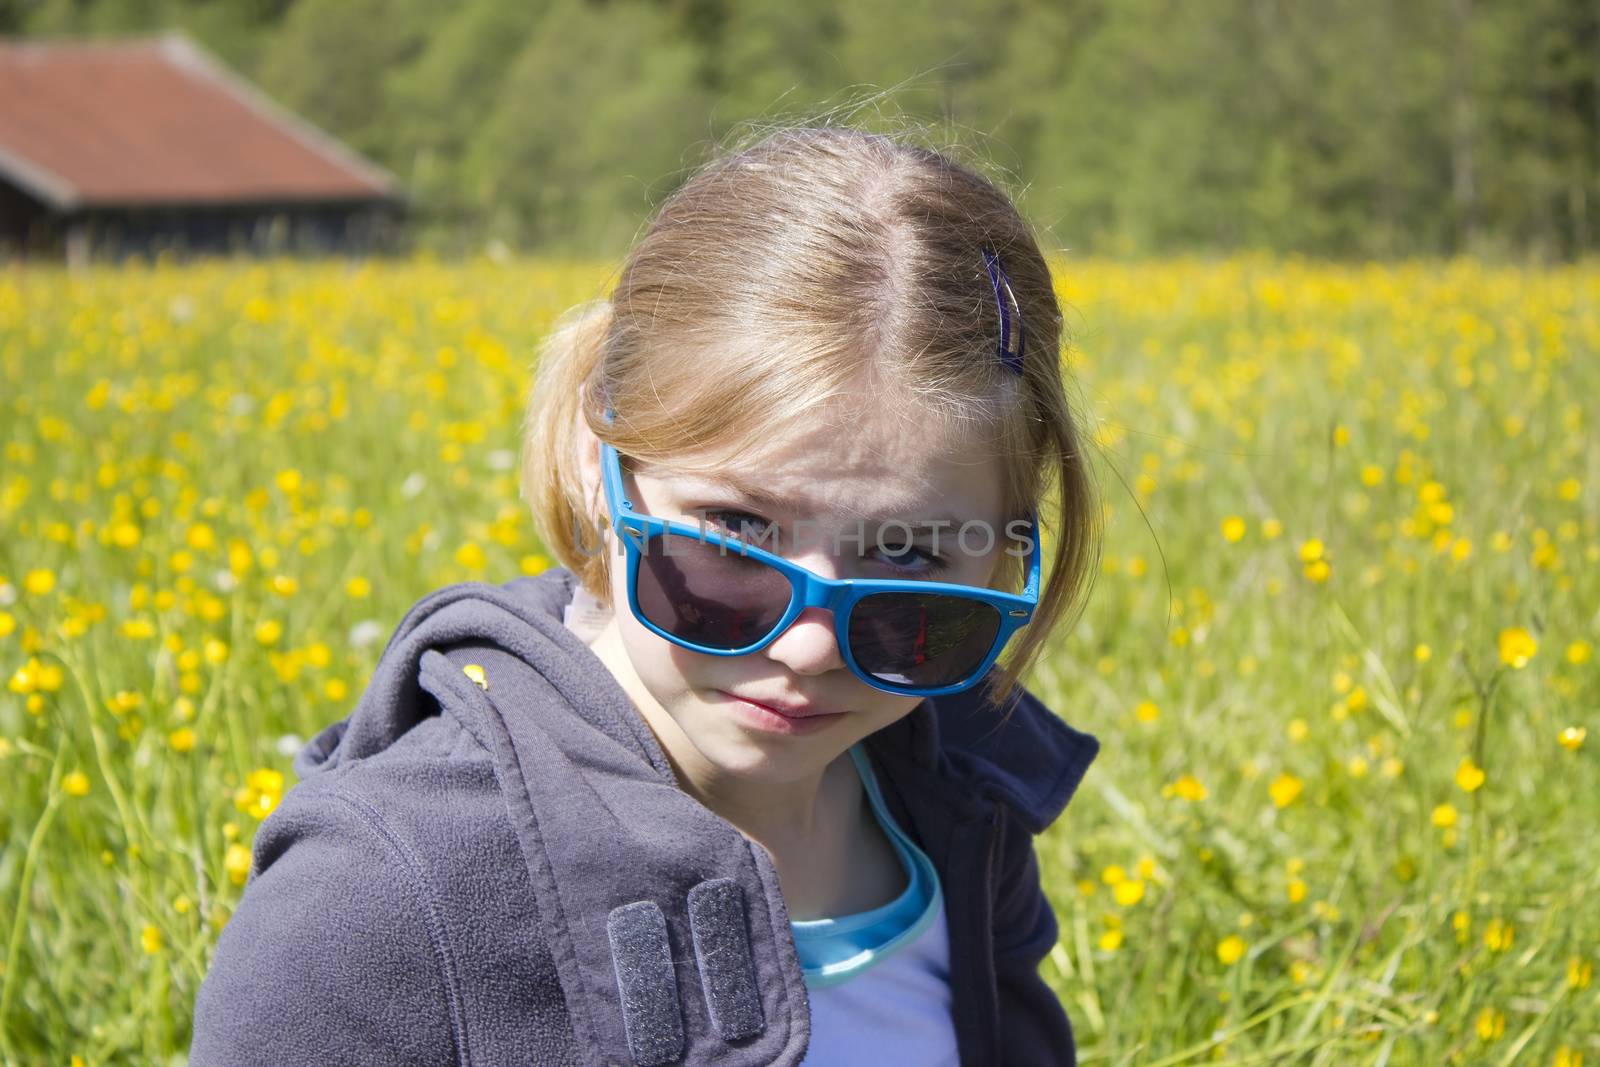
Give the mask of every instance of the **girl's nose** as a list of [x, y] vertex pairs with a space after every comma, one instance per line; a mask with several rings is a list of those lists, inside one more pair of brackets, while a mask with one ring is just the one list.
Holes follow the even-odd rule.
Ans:
[[[771, 659], [781, 663], [798, 675], [816, 675], [845, 667], [834, 631], [834, 617], [830, 611], [817, 607], [807, 607], [789, 626], [762, 651]], [[788, 556], [792, 561], [822, 577], [831, 578], [839, 577], [837, 563], [824, 551], [814, 550]]]
[[768, 658], [781, 663], [797, 675], [817, 675], [845, 667], [834, 631], [834, 619], [832, 613], [822, 608], [808, 607], [776, 638], [763, 651]]

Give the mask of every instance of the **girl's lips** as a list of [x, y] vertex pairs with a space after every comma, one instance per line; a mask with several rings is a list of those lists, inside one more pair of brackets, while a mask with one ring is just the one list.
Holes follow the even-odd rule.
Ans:
[[802, 706], [778, 704], [730, 693], [723, 691], [719, 691], [724, 696], [763, 708], [790, 719], [802, 719], [818, 717], [828, 717], [843, 713], [835, 712], [824, 712]]
[[845, 713], [816, 713], [799, 716], [791, 716], [762, 704], [728, 694], [721, 693], [731, 701], [735, 713], [742, 722], [751, 727], [766, 732], [791, 736], [807, 734], [825, 729], [845, 717]]

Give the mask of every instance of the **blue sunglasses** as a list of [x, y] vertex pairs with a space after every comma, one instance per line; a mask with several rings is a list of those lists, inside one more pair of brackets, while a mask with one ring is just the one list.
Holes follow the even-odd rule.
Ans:
[[613, 446], [601, 442], [602, 479], [612, 526], [619, 532], [625, 549], [629, 608], [650, 631], [683, 648], [710, 655], [737, 656], [761, 650], [783, 632], [808, 606], [832, 612], [838, 644], [847, 667], [871, 687], [896, 694], [930, 696], [959, 692], [979, 682], [1016, 631], [1029, 622], [1037, 603], [1040, 561], [1036, 514], [1028, 517], [1028, 578], [1020, 596], [981, 587], [918, 580], [828, 579], [761, 548], [696, 525], [639, 514], [624, 494], [619, 456]]

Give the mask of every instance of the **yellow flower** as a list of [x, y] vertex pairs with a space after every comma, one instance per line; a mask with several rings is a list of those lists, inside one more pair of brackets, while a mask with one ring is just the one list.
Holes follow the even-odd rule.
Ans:
[[1299, 545], [1299, 556], [1303, 563], [1311, 563], [1323, 558], [1324, 550], [1324, 544], [1318, 539], [1308, 539]]
[[196, 551], [207, 551], [215, 546], [216, 540], [214, 532], [210, 526], [204, 523], [197, 523], [189, 528], [186, 535], [186, 542], [190, 548]]
[[1581, 665], [1590, 659], [1592, 649], [1589, 643], [1581, 638], [1571, 642], [1567, 648], [1565, 655], [1569, 664], [1576, 665]]
[[162, 946], [162, 940], [160, 932], [154, 925], [146, 924], [142, 929], [140, 939], [141, 948], [147, 954], [153, 955], [158, 953]]
[[1558, 483], [1556, 489], [1558, 498], [1567, 502], [1577, 501], [1581, 493], [1581, 484], [1578, 479], [1570, 477]]
[[464, 568], [473, 571], [479, 571], [484, 569], [487, 563], [486, 555], [480, 545], [472, 541], [468, 541], [459, 546], [454, 555], [456, 562]]
[[64, 671], [60, 664], [51, 662], [49, 663], [40, 663], [37, 667], [34, 680], [36, 688], [42, 692], [59, 692], [64, 679]]
[[1299, 797], [1303, 787], [1302, 781], [1284, 771], [1269, 784], [1269, 793], [1275, 806], [1280, 809], [1285, 808]]
[[1290, 721], [1286, 729], [1286, 733], [1290, 741], [1298, 743], [1304, 741], [1309, 734], [1309, 725], [1302, 719], [1297, 718]]
[[1503, 1036], [1505, 1021], [1503, 1012], [1497, 1011], [1485, 1006], [1478, 1014], [1476, 1021], [1476, 1030], [1479, 1037], [1486, 1042], [1494, 1040]]
[[1307, 893], [1308, 888], [1306, 883], [1300, 878], [1292, 878], [1287, 885], [1287, 895], [1290, 903], [1299, 903], [1303, 901]]
[[1121, 929], [1108, 929], [1100, 935], [1098, 943], [1099, 947], [1102, 951], [1111, 952], [1116, 950], [1122, 945], [1123, 935]]
[[1510, 924], [1498, 918], [1493, 918], [1487, 923], [1484, 934], [1484, 945], [1492, 952], [1502, 952], [1507, 950], [1512, 946], [1514, 931]]
[[1217, 944], [1216, 951], [1218, 960], [1224, 965], [1234, 965], [1243, 955], [1246, 948], [1245, 942], [1236, 935], [1231, 935]]
[[236, 885], [243, 885], [247, 879], [251, 865], [251, 854], [249, 848], [237, 843], [232, 843], [227, 848], [224, 860], [224, 868], [230, 879]]
[[1457, 810], [1450, 803], [1441, 803], [1432, 810], [1431, 821], [1434, 826], [1442, 828], [1452, 827], [1456, 824], [1458, 816]]
[[154, 637], [156, 633], [156, 628], [150, 620], [141, 617], [125, 620], [120, 627], [122, 635], [132, 640], [145, 640]]
[[1145, 890], [1144, 882], [1139, 879], [1126, 879], [1117, 883], [1113, 888], [1113, 896], [1117, 903], [1125, 907], [1130, 907], [1137, 903], [1143, 898]]
[[275, 644], [280, 638], [282, 634], [282, 623], [269, 619], [258, 622], [254, 629], [254, 635], [257, 642], [265, 647]]
[[371, 591], [370, 582], [365, 577], [355, 576], [347, 580], [345, 584], [345, 591], [347, 596], [352, 599], [361, 599], [367, 597]]
[[1332, 571], [1328, 562], [1322, 558], [1306, 564], [1303, 570], [1304, 576], [1309, 580], [1315, 583], [1320, 583], [1326, 581]]
[[1515, 669], [1522, 669], [1537, 651], [1537, 644], [1525, 628], [1519, 627], [1510, 627], [1501, 630], [1498, 636], [1499, 657], [1502, 663]]
[[1561, 1045], [1555, 1051], [1551, 1067], [1582, 1067], [1583, 1056], [1581, 1051], [1575, 1050], [1566, 1045]]
[[1567, 960], [1566, 979], [1569, 988], [1575, 990], [1586, 988], [1590, 983], [1592, 976], [1592, 963], [1574, 955]]
[[1579, 726], [1570, 726], [1563, 729], [1558, 737], [1558, 741], [1562, 747], [1570, 751], [1577, 751], [1583, 744], [1586, 737], [1586, 728]]
[[246, 783], [234, 792], [233, 802], [237, 809], [258, 819], [265, 818], [277, 805], [282, 795], [284, 780], [281, 772], [268, 768], [261, 768], [250, 772], [246, 779]]
[[26, 572], [23, 581], [23, 587], [30, 595], [41, 596], [48, 594], [55, 586], [56, 578], [52, 571], [45, 569], [36, 569]]
[[141, 537], [140, 528], [135, 524], [124, 519], [113, 524], [110, 528], [109, 536], [112, 543], [121, 548], [132, 548], [138, 545]]
[[40, 670], [39, 660], [31, 656], [26, 663], [18, 666], [8, 681], [8, 688], [13, 692], [23, 695], [31, 693], [37, 688], [37, 677]]
[[61, 788], [68, 796], [81, 797], [87, 794], [90, 789], [90, 782], [87, 776], [81, 771], [74, 771], [69, 773], [62, 779]]
[[1237, 516], [1230, 515], [1221, 522], [1221, 533], [1224, 539], [1230, 543], [1237, 542], [1243, 537], [1246, 531], [1246, 525], [1243, 519]]
[[1206, 787], [1194, 777], [1188, 774], [1184, 774], [1179, 777], [1171, 787], [1173, 794], [1188, 802], [1197, 802], [1205, 799], [1209, 795]]
[[1125, 869], [1118, 865], [1109, 865], [1102, 870], [1101, 879], [1103, 883], [1109, 886], [1114, 886], [1125, 880], [1126, 876]]
[[187, 727], [181, 727], [171, 732], [168, 736], [168, 743], [173, 750], [180, 753], [187, 753], [194, 748], [196, 739], [193, 730]]
[[1470, 757], [1464, 757], [1460, 762], [1455, 773], [1455, 782], [1463, 791], [1470, 793], [1476, 790], [1483, 784], [1485, 777], [1485, 772], [1474, 764]]
[[1283, 527], [1281, 522], [1275, 518], [1268, 518], [1262, 522], [1261, 527], [1263, 538], [1267, 540], [1271, 540], [1275, 539], [1282, 534]]
[[1159, 710], [1153, 702], [1145, 700], [1135, 706], [1134, 713], [1138, 721], [1149, 723], [1157, 720], [1159, 716]]

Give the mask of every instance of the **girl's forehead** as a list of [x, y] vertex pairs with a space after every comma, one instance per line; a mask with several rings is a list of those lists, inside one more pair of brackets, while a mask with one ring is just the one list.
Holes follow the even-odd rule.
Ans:
[[893, 429], [867, 423], [852, 425], [829, 420], [827, 424], [775, 436], [755, 454], [737, 455], [722, 453], [683, 457], [683, 461], [640, 472], [666, 481], [679, 496], [722, 491], [788, 514], [820, 517], [824, 515], [916, 521], [997, 517], [1002, 507], [1003, 468], [988, 436], [925, 424], [898, 423]]

